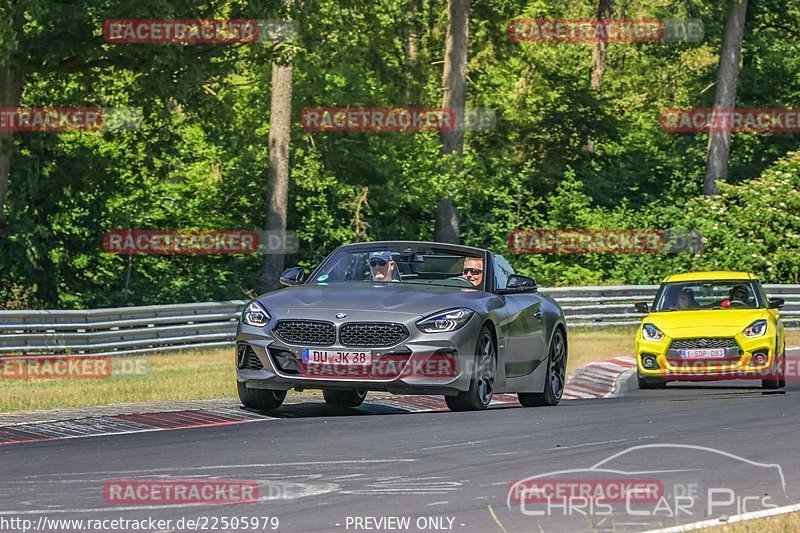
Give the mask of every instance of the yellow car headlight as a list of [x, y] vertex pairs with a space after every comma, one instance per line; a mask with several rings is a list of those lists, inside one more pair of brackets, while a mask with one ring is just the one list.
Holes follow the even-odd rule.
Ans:
[[661, 330], [654, 325], [650, 323], [643, 324], [642, 335], [645, 340], [652, 341], [660, 341], [664, 339], [665, 335]]
[[756, 338], [765, 335], [768, 326], [767, 321], [762, 319], [754, 322], [744, 329], [743, 336], [749, 338]]

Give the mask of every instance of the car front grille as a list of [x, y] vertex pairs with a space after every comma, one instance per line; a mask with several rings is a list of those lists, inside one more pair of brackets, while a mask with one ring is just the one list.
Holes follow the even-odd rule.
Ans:
[[257, 370], [263, 369], [263, 365], [255, 352], [251, 346], [246, 344], [239, 344], [237, 347], [237, 361], [238, 367], [242, 369]]
[[386, 347], [393, 346], [403, 341], [408, 338], [409, 334], [406, 328], [402, 324], [384, 323], [349, 323], [341, 326], [339, 334], [340, 341], [343, 346], [354, 347]]
[[333, 323], [318, 321], [296, 320], [282, 320], [277, 323], [273, 330], [273, 334], [286, 343], [291, 344], [314, 346], [326, 346], [333, 345], [335, 341], [335, 328]]
[[717, 348], [737, 348], [738, 344], [734, 338], [691, 338], [687, 339], [676, 339], [672, 341], [670, 348], [675, 350], [690, 349]]

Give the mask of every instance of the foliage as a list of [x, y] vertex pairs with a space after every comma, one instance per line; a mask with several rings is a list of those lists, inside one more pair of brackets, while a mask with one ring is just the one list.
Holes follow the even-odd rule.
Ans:
[[[214, 0], [202, 4], [156, 0], [89, 0], [79, 3], [40, 0], [0, 2], [0, 65], [13, 63], [21, 76], [23, 106], [94, 106], [139, 109], [143, 121], [132, 131], [16, 133], [5, 226], [0, 229], [0, 306], [80, 308], [240, 298], [252, 295], [262, 256], [124, 256], [102, 253], [102, 234], [111, 229], [260, 229], [266, 220], [271, 64], [288, 51], [295, 55], [289, 227], [300, 236], [300, 250], [286, 260], [310, 269], [336, 245], [358, 239], [432, 239], [437, 195], [452, 193], [462, 214], [462, 242], [504, 253], [516, 269], [547, 285], [650, 283], [681, 269], [729, 268], [754, 271], [770, 282], [800, 281], [800, 159], [797, 133], [738, 133], [733, 136], [729, 179], [718, 198], [699, 198], [705, 166], [707, 135], [661, 131], [658, 118], [661, 108], [710, 107], [727, 5], [704, 0], [630, 1], [614, 5], [618, 17], [700, 18], [705, 25], [705, 40], [692, 43], [611, 43], [602, 90], [590, 89], [591, 43], [517, 43], [507, 37], [508, 22], [515, 17], [591, 17], [597, 0], [471, 2], [468, 106], [494, 110], [495, 128], [467, 132], [464, 158], [457, 167], [439, 157], [440, 142], [436, 132], [313, 132], [303, 130], [298, 120], [304, 107], [438, 106], [441, 101], [441, 65], [446, 31], [445, 0], [358, 2], [351, 0], [296, 0], [289, 13], [279, 0]], [[764, 0], [749, 7], [738, 101], [742, 107], [794, 107], [800, 93], [800, 10], [779, 0]], [[103, 21], [115, 18], [278, 18], [286, 14], [297, 21], [298, 37], [284, 50], [272, 45], [111, 45], [102, 40]], [[506, 251], [509, 231], [535, 228], [693, 230], [705, 236], [701, 253], [654, 254], [514, 255]], [[408, 58], [408, 33], [418, 35], [416, 56]], [[24, 12], [23, 27], [15, 26], [13, 13]]]

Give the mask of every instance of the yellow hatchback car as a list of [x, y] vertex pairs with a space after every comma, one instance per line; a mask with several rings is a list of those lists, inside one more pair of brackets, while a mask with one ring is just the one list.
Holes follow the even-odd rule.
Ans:
[[635, 303], [636, 310], [647, 314], [636, 334], [636, 345], [638, 384], [641, 389], [665, 388], [668, 381], [686, 381], [740, 379], [760, 379], [765, 390], [785, 387], [785, 334], [778, 310], [785, 304], [782, 298], [768, 299], [758, 278], [753, 274], [729, 271], [713, 271], [680, 274], [667, 277], [661, 284], [651, 309], [647, 303]]

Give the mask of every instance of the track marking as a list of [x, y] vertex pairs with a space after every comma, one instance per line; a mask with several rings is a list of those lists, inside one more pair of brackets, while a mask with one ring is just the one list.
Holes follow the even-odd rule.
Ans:
[[680, 533], [698, 530], [714, 526], [722, 526], [744, 521], [781, 515], [800, 511], [800, 504], [794, 504], [770, 509], [745, 513], [737, 515], [733, 515], [725, 519], [711, 519], [668, 528], [650, 530], [643, 533]]

